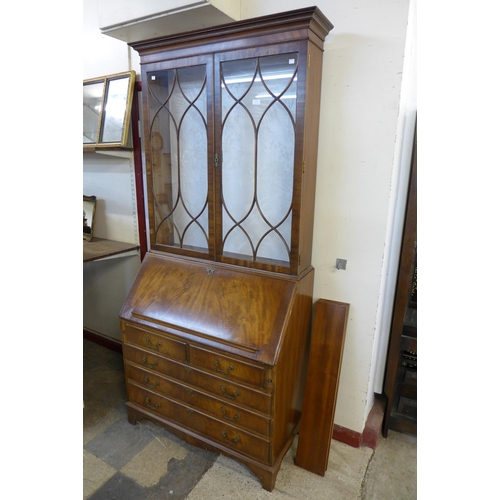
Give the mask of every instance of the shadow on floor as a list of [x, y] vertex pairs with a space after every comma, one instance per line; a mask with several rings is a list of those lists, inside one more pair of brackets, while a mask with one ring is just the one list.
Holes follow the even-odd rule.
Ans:
[[267, 499], [334, 500], [413, 500], [417, 498], [416, 464], [417, 438], [390, 431], [387, 439], [381, 439], [375, 451], [369, 448], [353, 448], [337, 441], [332, 441], [327, 473], [321, 477], [295, 466], [293, 462], [297, 439], [285, 457], [272, 494], [262, 488], [260, 483], [248, 469], [234, 460], [187, 444], [159, 426], [145, 420], [135, 425], [128, 423], [125, 405], [126, 395], [122, 358], [120, 354], [84, 339], [83, 384], [84, 406], [83, 424], [83, 500], [157, 500], [162, 499], [217, 500], [221, 498], [235, 498], [245, 500]]

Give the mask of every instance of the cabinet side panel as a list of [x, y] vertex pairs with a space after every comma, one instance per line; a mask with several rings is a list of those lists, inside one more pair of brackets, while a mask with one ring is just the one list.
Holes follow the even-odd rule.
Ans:
[[301, 416], [308, 357], [309, 353], [312, 305], [312, 299], [314, 280], [314, 271], [312, 267], [310, 272], [303, 277], [298, 283], [297, 291], [288, 323], [284, 333], [284, 337], [275, 370], [276, 383], [274, 410], [274, 434], [271, 449], [271, 462], [277, 459], [285, 446], [291, 442], [290, 438], [299, 423]]
[[301, 220], [300, 225], [301, 229], [299, 255], [300, 255], [299, 274], [305, 270], [311, 263], [312, 257], [312, 249], [316, 178], [316, 174], [318, 151], [318, 146], [322, 68], [322, 50], [313, 44], [308, 42], [308, 62], [306, 92], [306, 106], [305, 110], [304, 137], [302, 190], [300, 216]]

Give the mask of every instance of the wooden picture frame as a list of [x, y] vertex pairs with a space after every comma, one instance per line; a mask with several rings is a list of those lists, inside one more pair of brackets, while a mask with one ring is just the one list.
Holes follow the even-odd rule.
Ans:
[[87, 196], [83, 195], [83, 239], [88, 241], [92, 240], [95, 215], [96, 205], [96, 196]]

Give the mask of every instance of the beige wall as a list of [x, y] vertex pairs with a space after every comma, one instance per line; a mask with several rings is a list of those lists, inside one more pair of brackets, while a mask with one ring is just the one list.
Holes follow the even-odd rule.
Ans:
[[[385, 0], [377, 2], [370, 0], [315, 0], [316, 4], [335, 26], [325, 43], [313, 258], [313, 264], [316, 269], [315, 297], [348, 302], [351, 306], [339, 390], [335, 423], [360, 433], [372, 404], [375, 372], [385, 341], [381, 321], [392, 293], [387, 292], [388, 253], [392, 239], [395, 198], [397, 189], [403, 116], [399, 113], [406, 38], [410, 0]], [[124, 43], [101, 34], [97, 26], [97, 0], [84, 0], [85, 35], [89, 41], [84, 56], [84, 78], [131, 69], [139, 71], [138, 58]], [[311, 2], [298, 0], [241, 0], [241, 19], [309, 6]], [[347, 259], [347, 270], [338, 272], [335, 266], [337, 258]]]

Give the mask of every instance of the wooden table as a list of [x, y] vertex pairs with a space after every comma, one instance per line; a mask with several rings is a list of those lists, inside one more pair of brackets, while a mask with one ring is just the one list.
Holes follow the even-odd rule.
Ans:
[[135, 244], [122, 242], [95, 237], [90, 241], [83, 240], [83, 263], [89, 262], [107, 257], [113, 256], [139, 249], [139, 245]]

